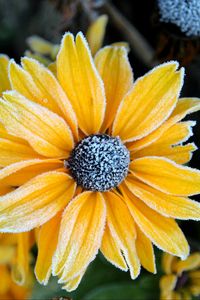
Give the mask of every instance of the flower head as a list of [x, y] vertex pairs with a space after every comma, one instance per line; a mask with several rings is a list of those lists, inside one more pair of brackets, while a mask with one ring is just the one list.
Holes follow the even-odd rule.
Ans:
[[[38, 256], [35, 271], [38, 281], [46, 285], [51, 274], [58, 276], [65, 289], [72, 290], [77, 287], [88, 266], [100, 249], [106, 258], [117, 267], [125, 271], [129, 269], [133, 279], [139, 275], [141, 265], [151, 272], [156, 272], [152, 243], [167, 252], [185, 259], [189, 252], [189, 247], [183, 234], [174, 219], [191, 219], [198, 220], [200, 216], [200, 204], [187, 198], [200, 192], [200, 171], [182, 165], [189, 161], [195, 148], [193, 144], [183, 144], [191, 135], [192, 121], [180, 122], [187, 114], [200, 109], [200, 100], [195, 98], [178, 99], [183, 82], [184, 69], [178, 70], [177, 62], [171, 62], [158, 66], [133, 84], [133, 76], [125, 47], [109, 46], [99, 50], [93, 60], [86, 41], [82, 34], [78, 34], [75, 40], [72, 34], [66, 33], [63, 38], [56, 62], [56, 77], [46, 68], [35, 60], [24, 57], [20, 67], [12, 60], [9, 65], [9, 75], [12, 91], [3, 93], [3, 97], [0, 101], [0, 119], [2, 123], [3, 141], [0, 141], [0, 181], [3, 186], [18, 187], [0, 198], [0, 232], [24, 232], [40, 226], [38, 238]], [[12, 143], [12, 148], [5, 143]]]
[[174, 24], [178, 26], [182, 32], [186, 34], [188, 36], [200, 36], [200, 2], [197, 0], [189, 0], [191, 1], [185, 0], [158, 0], [158, 4], [161, 17], [161, 21]]
[[185, 299], [191, 299], [192, 296], [200, 296], [200, 252], [195, 252], [188, 257], [185, 261], [181, 261], [181, 260], [171, 255], [165, 253], [162, 258], [163, 270], [166, 274], [161, 277], [160, 283], [161, 295], [160, 299], [164, 300]]

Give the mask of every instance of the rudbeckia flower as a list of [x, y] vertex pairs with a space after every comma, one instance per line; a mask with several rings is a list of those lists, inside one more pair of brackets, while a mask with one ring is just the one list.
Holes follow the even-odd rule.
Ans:
[[124, 271], [130, 270], [131, 279], [135, 279], [139, 274], [141, 265], [151, 272], [156, 272], [152, 242], [164, 251], [183, 258], [189, 255], [189, 246], [181, 230], [174, 219], [200, 219], [200, 205], [187, 197], [200, 193], [200, 171], [182, 165], [190, 160], [192, 152], [196, 147], [192, 144], [181, 145], [191, 136], [192, 121], [180, 122], [187, 114], [200, 109], [200, 100], [195, 98], [179, 98], [184, 73], [183, 69], [178, 70], [178, 63], [171, 62], [160, 65], [133, 83], [133, 75], [127, 56], [126, 47], [111, 46], [101, 49], [93, 59], [86, 41], [82, 34], [78, 34], [75, 40], [72, 34], [66, 33], [63, 38], [56, 62], [57, 78], [47, 68], [30, 58], [22, 58], [22, 67], [12, 61], [9, 66], [9, 75], [12, 91], [4, 92], [0, 104], [0, 118], [6, 139], [13, 143], [5, 160], [0, 152], [0, 184], [18, 187], [0, 198], [0, 232], [24, 232], [39, 227], [38, 244], [39, 251], [35, 271], [39, 283], [47, 284], [50, 274], [57, 275], [64, 288], [69, 291], [77, 287], [88, 266], [94, 259], [100, 249], [108, 261]]
[[195, 252], [188, 257], [185, 261], [181, 261], [181, 260], [169, 254], [164, 254], [162, 258], [163, 271], [166, 273], [161, 277], [160, 284], [161, 293], [160, 298], [162, 300], [173, 300], [192, 299], [192, 296], [200, 296], [200, 252]]

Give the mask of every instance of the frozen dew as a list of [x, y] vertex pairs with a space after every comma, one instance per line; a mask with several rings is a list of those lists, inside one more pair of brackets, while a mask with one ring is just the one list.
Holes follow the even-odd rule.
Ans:
[[200, 36], [200, 0], [158, 0], [158, 5], [160, 13], [160, 20], [163, 22], [172, 23], [178, 26], [183, 33], [187, 36]]
[[65, 167], [70, 169], [71, 174], [76, 181], [78, 185], [82, 186], [85, 190], [100, 191], [107, 191], [119, 185], [127, 175], [130, 161], [130, 154], [127, 148], [124, 146], [119, 137], [113, 137], [103, 134], [99, 134], [97, 135], [91, 135], [85, 138], [79, 142], [72, 152], [70, 158], [65, 161]]

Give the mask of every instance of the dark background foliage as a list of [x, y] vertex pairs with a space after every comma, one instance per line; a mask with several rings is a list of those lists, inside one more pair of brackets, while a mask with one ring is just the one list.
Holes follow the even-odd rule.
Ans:
[[[59, 43], [63, 33], [68, 30], [74, 33], [80, 30], [86, 32], [87, 27], [94, 18], [100, 14], [105, 13], [109, 15], [109, 21], [105, 40], [105, 44], [123, 40], [129, 42], [131, 46], [130, 59], [134, 72], [135, 78], [142, 75], [152, 67], [155, 63], [171, 59], [178, 59], [181, 64], [185, 66], [186, 70], [185, 84], [181, 96], [185, 96], [200, 97], [200, 62], [199, 39], [185, 40], [177, 28], [172, 27], [159, 23], [159, 16], [155, 0], [126, 0], [122, 1], [118, 0], [112, 1], [110, 7], [107, 1], [99, 0], [0, 0], [0, 53], [4, 53], [19, 62], [24, 53], [27, 48], [26, 40], [29, 36], [37, 34], [55, 43]], [[161, 252], [156, 249], [158, 275], [150, 275], [143, 269], [140, 278], [133, 282], [131, 281], [128, 274], [118, 270], [106, 262], [104, 258], [100, 255], [88, 270], [78, 290], [72, 293], [67, 295], [76, 300], [109, 300], [113, 299], [128, 300], [133, 299], [138, 300], [143, 299], [150, 300], [159, 298], [160, 257]], [[51, 299], [56, 296], [66, 296], [66, 291], [62, 291], [53, 278], [47, 287], [43, 287], [36, 284], [33, 292], [32, 299]], [[200, 229], [197, 223], [191, 221], [189, 222], [181, 222], [181, 226], [191, 244], [191, 248], [195, 250], [200, 249]], [[137, 41], [133, 43], [134, 34], [131, 26], [138, 31], [142, 38], [153, 54], [152, 60], [145, 59], [145, 51], [143, 56], [139, 54]], [[193, 114], [191, 119], [198, 120], [197, 124], [194, 130], [194, 135], [191, 139], [200, 148], [200, 113]], [[200, 150], [195, 152], [190, 164], [193, 167], [200, 168]], [[128, 34], [121, 24], [121, 16], [126, 23], [132, 34]], [[120, 15], [116, 18], [116, 14], [112, 15], [114, 8]]]

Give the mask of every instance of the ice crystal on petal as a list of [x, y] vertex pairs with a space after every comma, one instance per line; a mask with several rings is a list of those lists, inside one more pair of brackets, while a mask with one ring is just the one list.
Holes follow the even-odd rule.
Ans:
[[200, 36], [200, 1], [198, 0], [158, 0], [158, 5], [160, 13], [160, 20], [163, 22], [172, 23], [178, 26], [182, 32], [186, 34], [188, 36]]

